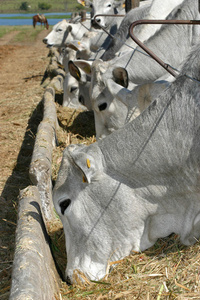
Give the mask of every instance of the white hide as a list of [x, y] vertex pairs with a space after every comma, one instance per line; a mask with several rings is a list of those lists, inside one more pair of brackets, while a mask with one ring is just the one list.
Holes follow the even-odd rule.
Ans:
[[[128, 74], [126, 73], [127, 78], [115, 78], [107, 79], [104, 75], [106, 72], [106, 68], [104, 69], [105, 63], [103, 66], [101, 60], [97, 60], [92, 65], [81, 60], [77, 60], [72, 63], [78, 68], [75, 72], [69, 68], [71, 75], [74, 76], [79, 72], [80, 79], [78, 77], [79, 89], [79, 99], [81, 99], [81, 103], [86, 106], [90, 110], [91, 108], [94, 112], [96, 136], [97, 140], [103, 138], [114, 131], [124, 126], [128, 122], [129, 122], [138, 116], [142, 111], [148, 107], [153, 100], [157, 97], [169, 86], [169, 82], [164, 80], [135, 86], [132, 90], [125, 88], [125, 82], [123, 86], [114, 81], [128, 81]], [[89, 82], [84, 71], [91, 75], [91, 82]], [[104, 86], [102, 90], [97, 87]], [[120, 69], [121, 74], [124, 69]], [[87, 101], [89, 97], [90, 101]]]
[[[158, 19], [160, 20], [168, 18], [167, 17], [172, 11], [175, 7], [181, 4], [184, 0], [169, 0], [165, 1], [161, 0], [153, 0], [151, 4], [150, 8], [147, 14], [145, 15], [144, 19], [149, 19], [153, 20]], [[147, 40], [150, 36], [153, 36], [156, 31], [159, 30], [162, 25], [152, 25], [148, 24], [146, 25], [140, 25], [138, 31], [137, 36], [139, 40], [143, 41]]]
[[[105, 14], [117, 14], [120, 9], [120, 13], [124, 13], [124, 9], [122, 9], [122, 5], [124, 2], [124, 0], [118, 0], [120, 1], [112, 0], [100, 0], [102, 1], [96, 0], [91, 1], [85, 0], [78, 0], [79, 3], [85, 6], [89, 6], [91, 9], [91, 14], [92, 18], [91, 19], [91, 23], [95, 26], [94, 18], [96, 15]], [[97, 23], [101, 26], [105, 28], [106, 28], [111, 25], [109, 24], [112, 22], [112, 18], [104, 16], [98, 16], [96, 19]]]
[[89, 30], [90, 30], [90, 21], [88, 20], [84, 22], [80, 22], [76, 24], [70, 23], [64, 19], [60, 22], [59, 22], [55, 25], [54, 25], [52, 30], [43, 40], [44, 43], [49, 47], [59, 47], [63, 46], [67, 43], [72, 41], [75, 39], [81, 39], [85, 32]]
[[79, 93], [78, 85], [78, 81], [69, 73], [67, 73], [64, 80], [64, 84], [63, 88], [64, 92], [63, 97], [63, 102], [62, 106], [71, 108], [78, 109], [87, 110], [86, 106], [82, 105], [81, 104], [78, 99]]

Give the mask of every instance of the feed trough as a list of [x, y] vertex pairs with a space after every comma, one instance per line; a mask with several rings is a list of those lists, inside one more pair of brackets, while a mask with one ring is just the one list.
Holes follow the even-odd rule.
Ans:
[[38, 127], [36, 139], [29, 171], [30, 178], [33, 185], [29, 186], [20, 192], [19, 199], [18, 221], [17, 223], [15, 252], [13, 265], [12, 282], [10, 296], [10, 300], [25, 299], [33, 299], [41, 300], [60, 299], [60, 286], [61, 282], [52, 253], [50, 245], [50, 240], [47, 231], [49, 224], [55, 220], [56, 216], [53, 208], [52, 197], [52, 182], [51, 177], [52, 151], [55, 144], [55, 133], [57, 125], [57, 120], [55, 104], [55, 88], [61, 89], [63, 77], [60, 75], [56, 75], [45, 90], [43, 100], [44, 106], [43, 119]]

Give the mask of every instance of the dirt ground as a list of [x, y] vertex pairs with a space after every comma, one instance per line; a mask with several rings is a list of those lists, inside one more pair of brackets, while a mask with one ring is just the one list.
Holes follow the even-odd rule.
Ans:
[[43, 43], [42, 40], [47, 34], [46, 30], [42, 30], [39, 34], [34, 44], [13, 44], [13, 39], [17, 32], [12, 32], [0, 39], [0, 170], [1, 174], [0, 179], [0, 299], [8, 299], [10, 290], [12, 265], [14, 252], [15, 234], [17, 219], [17, 198], [20, 190], [24, 188], [30, 184], [28, 174], [28, 170], [31, 158], [36, 133], [40, 118], [38, 112], [41, 109], [39, 104], [43, 96], [44, 90], [40, 83], [48, 63], [48, 50]]

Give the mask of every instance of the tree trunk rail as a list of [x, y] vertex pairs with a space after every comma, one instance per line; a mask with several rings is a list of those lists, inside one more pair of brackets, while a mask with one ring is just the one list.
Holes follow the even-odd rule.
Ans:
[[50, 241], [47, 230], [49, 224], [53, 222], [56, 218], [52, 198], [52, 152], [56, 142], [56, 130], [58, 126], [57, 116], [55, 104], [55, 93], [56, 87], [61, 90], [63, 82], [63, 76], [59, 75], [51, 80], [49, 86], [45, 89], [42, 101], [44, 106], [43, 114], [43, 118], [38, 127], [36, 138], [29, 170], [29, 175], [33, 185], [26, 188], [20, 192], [19, 199], [18, 219], [16, 233], [15, 251], [13, 264], [11, 289], [10, 294], [10, 300], [25, 300], [29, 299], [36, 300], [56, 300], [61, 299], [60, 293], [61, 279], [58, 274], [52, 254], [50, 245]]

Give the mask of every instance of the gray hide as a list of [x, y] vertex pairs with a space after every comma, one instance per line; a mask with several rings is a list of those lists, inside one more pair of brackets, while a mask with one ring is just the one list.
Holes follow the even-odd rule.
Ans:
[[[129, 89], [132, 89], [135, 84], [141, 84], [150, 83], [158, 79], [163, 76], [164, 77], [170, 75], [160, 65], [151, 58], [142, 52], [136, 51], [130, 51], [124, 55], [107, 62], [94, 62], [90, 87], [90, 93], [80, 95], [86, 99], [90, 98], [92, 107], [97, 107], [100, 100], [104, 98], [107, 102], [112, 97], [108, 95], [107, 88], [107, 84], [109, 80], [114, 80], [113, 75], [117, 67], [122, 67], [127, 70], [129, 77]], [[166, 62], [170, 63], [175, 67], [179, 68], [190, 50], [193, 43], [195, 43], [198, 36], [198, 25], [165, 25], [152, 37], [145, 43], [153, 51]], [[198, 9], [198, 0], [187, 0], [172, 14], [172, 18], [183, 19], [195, 19], [199, 16]], [[103, 121], [105, 125], [105, 118], [104, 116], [102, 122], [97, 122], [102, 126]], [[120, 126], [113, 124], [115, 129]], [[113, 130], [113, 125], [109, 131], [109, 132]], [[137, 47], [137, 51], [141, 48]], [[86, 93], [89, 89], [85, 89]], [[111, 125], [107, 125], [108, 128]]]
[[150, 5], [146, 5], [139, 7], [135, 8], [128, 12], [122, 21], [118, 30], [113, 39], [111, 40], [109, 45], [106, 50], [101, 57], [104, 61], [110, 60], [114, 58], [116, 53], [124, 44], [128, 38], [129, 36], [129, 28], [131, 24], [135, 21], [139, 20], [144, 19], [145, 16], [147, 11], [149, 11]]
[[[101, 1], [92, 1], [94, 2], [86, 1], [79, 1], [83, 4], [91, 7], [92, 9], [91, 13], [92, 17], [91, 21], [92, 27], [91, 28], [93, 36], [91, 36], [91, 33], [85, 35], [82, 39], [78, 41], [76, 40], [71, 42], [77, 47], [78, 52], [78, 56], [82, 59], [87, 59], [92, 56], [92, 59], [95, 59], [96, 57], [100, 57], [107, 47], [112, 39], [107, 33], [100, 29], [102, 27], [113, 36], [115, 35], [121, 23], [123, 17], [106, 16], [108, 17], [103, 16], [99, 16], [96, 20], [101, 27], [96, 24], [94, 20], [95, 15], [102, 14], [118, 15], [117, 7], [121, 6], [121, 1], [111, 1], [107, 0]], [[125, 10], [121, 11], [120, 10], [120, 14], [125, 15]], [[96, 32], [94, 28], [97, 28]], [[94, 35], [95, 32], [95, 37]]]
[[69, 72], [70, 74], [77, 83], [78, 85], [78, 89], [77, 94], [78, 92], [77, 98], [80, 104], [85, 106], [88, 110], [92, 110], [92, 104], [90, 100], [89, 94], [90, 80], [90, 75], [89, 77], [91, 70], [89, 62], [86, 66], [84, 63], [83, 68], [84, 72], [78, 67], [82, 65], [82, 60], [78, 60], [77, 59], [76, 64], [72, 61], [69, 61], [68, 66]]
[[92, 9], [91, 14], [91, 23], [94, 28], [99, 28], [97, 24], [96, 26], [96, 22], [102, 27], [106, 28], [111, 25], [112, 21], [112, 18], [104, 16], [98, 16], [95, 23], [94, 18], [96, 15], [103, 14], [118, 14], [119, 10], [122, 14], [124, 13], [125, 15], [125, 11], [126, 10], [122, 9], [123, 0], [118, 1], [112, 0], [105, 0], [101, 1], [97, 0], [93, 0], [90, 4]]
[[[198, 31], [195, 27], [199, 28], [198, 25], [163, 25], [160, 30], [151, 37], [144, 44], [150, 49], [159, 57], [164, 61], [176, 68], [180, 68], [181, 63], [188, 54], [194, 42], [196, 42], [196, 38], [199, 36]], [[107, 69], [107, 78], [111, 77], [112, 71], [117, 66], [125, 67], [129, 74], [130, 82], [136, 84], [140, 84], [154, 81], [168, 73], [160, 65], [142, 51], [140, 47], [137, 47], [135, 51], [130, 51], [118, 58], [114, 58], [108, 62], [104, 62]], [[175, 10], [170, 19], [191, 20], [199, 19], [198, 4], [198, 0], [187, 0]]]
[[[136, 117], [170, 84], [166, 81], [161, 81], [139, 85], [133, 88], [131, 91], [126, 88], [128, 84], [128, 73], [123, 69], [117, 69], [117, 71], [114, 79], [109, 79], [103, 83], [105, 87], [102, 92], [96, 97], [96, 90], [90, 82], [90, 77], [86, 75], [86, 72], [92, 72], [89, 63], [87, 65], [83, 60], [78, 60], [73, 62], [69, 61], [69, 69], [70, 73], [78, 82], [78, 97], [79, 101], [82, 105], [86, 106], [88, 110], [94, 110], [95, 121], [96, 139], [103, 138], [115, 130], [119, 128]], [[97, 73], [92, 73], [92, 81], [97, 86], [101, 85], [101, 82], [96, 74]], [[93, 65], [98, 74], [101, 72], [101, 61], [96, 60]], [[85, 72], [80, 71], [82, 67]], [[90, 89], [90, 83], [93, 88]], [[89, 95], [89, 89], [90, 91], [91, 97]], [[120, 84], [116, 83], [120, 81]]]
[[[153, 0], [151, 5], [148, 4], [132, 10], [125, 16], [116, 34], [110, 44], [108, 48], [102, 56], [102, 59], [106, 61], [114, 58], [116, 52], [120, 51], [120, 53], [130, 50], [132, 48], [137, 46], [134, 41], [130, 38], [129, 33], [129, 28], [132, 23], [138, 20], [145, 19], [166, 19], [171, 18], [171, 15], [167, 17], [172, 11], [178, 5], [184, 1], [182, 0], [170, 0], [166, 1], [158, 0]], [[142, 41], [146, 41], [149, 37], [154, 35], [156, 31], [160, 29], [161, 25], [153, 25], [148, 24], [144, 25], [137, 26], [134, 30], [134, 34]]]
[[78, 109], [86, 110], [86, 106], [81, 105], [81, 104], [78, 99], [79, 91], [78, 81], [69, 73], [68, 72], [65, 76], [63, 87], [64, 92], [63, 97], [63, 101], [62, 106], [71, 108]]
[[[73, 78], [69, 72], [68, 67], [68, 62], [73, 59], [75, 58], [76, 52], [75, 50], [68, 48], [64, 48], [64, 49], [62, 52], [63, 60], [63, 64], [66, 74], [64, 79], [63, 90], [63, 101], [62, 106], [66, 107], [79, 109], [86, 110], [86, 107], [82, 105], [81, 104], [78, 100], [79, 89], [78, 86], [78, 82], [74, 77]], [[63, 53], [64, 51], [64, 55]]]
[[[173, 232], [179, 235], [182, 243], [188, 245], [195, 243], [200, 235], [200, 192], [199, 188], [200, 168], [200, 74], [200, 43], [191, 54], [184, 66], [181, 74], [160, 97], [155, 100], [139, 117], [100, 141], [89, 146], [79, 145], [72, 145], [64, 150], [63, 158], [53, 193], [54, 205], [63, 223], [66, 239], [67, 261], [66, 275], [73, 281], [73, 274], [76, 269], [84, 273], [91, 279], [98, 280], [105, 275], [107, 266], [110, 261], [116, 261], [125, 257], [132, 251], [142, 251], [153, 245], [158, 238], [167, 236]], [[184, 73], [198, 80], [192, 80], [184, 75]]]

